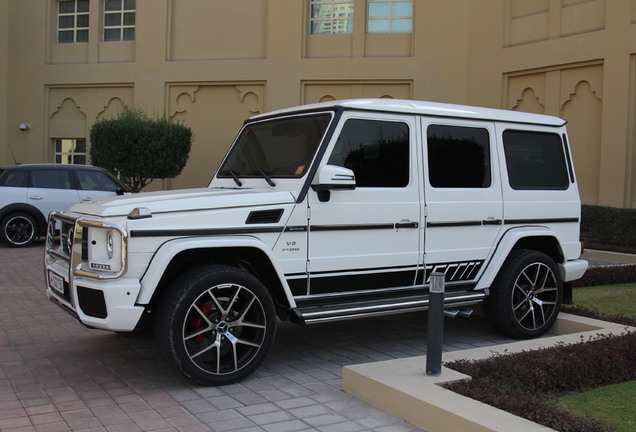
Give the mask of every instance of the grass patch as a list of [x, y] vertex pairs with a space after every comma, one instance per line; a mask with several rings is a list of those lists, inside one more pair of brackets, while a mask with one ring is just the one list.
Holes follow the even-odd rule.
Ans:
[[614, 428], [616, 432], [631, 432], [636, 431], [636, 416], [633, 409], [636, 405], [636, 381], [629, 381], [631, 382], [622, 383], [603, 387], [578, 394], [569, 395], [558, 399], [555, 403], [558, 407], [582, 417], [587, 416], [599, 419], [605, 422], [610, 428]]
[[573, 298], [575, 306], [597, 311], [605, 315], [624, 315], [629, 317], [636, 318], [636, 284], [632, 283], [631, 284], [613, 285], [608, 285], [593, 287], [587, 287], [575, 288], [573, 291]]

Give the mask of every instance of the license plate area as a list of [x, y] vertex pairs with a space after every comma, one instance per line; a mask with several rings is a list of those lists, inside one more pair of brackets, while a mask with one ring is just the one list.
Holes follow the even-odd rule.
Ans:
[[52, 271], [48, 271], [48, 285], [51, 290], [58, 295], [67, 300], [69, 299], [68, 290], [68, 283], [64, 281], [63, 277], [60, 276]]

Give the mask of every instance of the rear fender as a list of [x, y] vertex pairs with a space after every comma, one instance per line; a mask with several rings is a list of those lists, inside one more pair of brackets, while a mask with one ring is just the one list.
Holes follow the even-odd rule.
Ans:
[[[520, 227], [508, 230], [502, 237], [497, 245], [494, 253], [486, 266], [486, 270], [478, 282], [475, 288], [477, 290], [482, 290], [490, 287], [504, 264], [511, 251], [526, 239], [543, 238], [546, 245], [545, 248], [535, 247], [534, 249], [550, 254], [548, 248], [556, 243], [558, 252], [562, 258], [561, 243], [556, 233], [550, 229], [545, 227]], [[557, 264], [561, 264], [562, 259], [557, 259], [553, 256]], [[553, 251], [556, 248], [552, 247]]]

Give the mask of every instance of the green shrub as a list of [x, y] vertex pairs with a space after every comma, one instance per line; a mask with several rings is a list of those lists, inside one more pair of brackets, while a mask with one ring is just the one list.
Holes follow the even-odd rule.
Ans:
[[92, 164], [106, 169], [123, 177], [134, 190], [140, 190], [154, 179], [173, 178], [181, 173], [187, 161], [191, 147], [193, 134], [190, 128], [184, 125], [172, 122], [164, 117], [149, 118], [142, 110], [126, 108], [114, 118], [98, 120], [90, 129], [90, 158]]
[[587, 205], [582, 205], [581, 233], [581, 239], [584, 241], [587, 248], [632, 253], [636, 253], [636, 209], [628, 209]]

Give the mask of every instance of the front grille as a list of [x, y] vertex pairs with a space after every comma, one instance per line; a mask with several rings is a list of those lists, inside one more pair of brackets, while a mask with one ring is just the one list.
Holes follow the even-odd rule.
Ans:
[[79, 306], [85, 315], [97, 318], [104, 319], [108, 317], [103, 291], [79, 286], [77, 288], [78, 302]]

